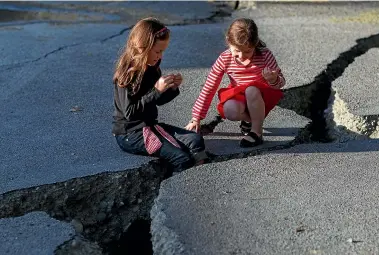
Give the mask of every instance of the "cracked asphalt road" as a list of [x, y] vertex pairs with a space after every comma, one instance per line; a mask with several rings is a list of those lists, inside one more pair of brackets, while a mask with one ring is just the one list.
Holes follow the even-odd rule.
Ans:
[[[119, 50], [125, 42], [128, 31], [139, 15], [154, 14], [162, 16], [174, 33], [162, 67], [165, 72], [180, 71], [185, 79], [181, 95], [171, 104], [161, 108], [161, 120], [178, 125], [183, 125], [188, 121], [192, 105], [216, 56], [225, 48], [223, 34], [232, 18], [243, 16], [254, 17], [259, 25], [262, 38], [273, 51], [287, 78], [287, 88], [298, 88], [311, 83], [333, 60], [356, 44], [356, 40], [378, 34], [375, 15], [378, 5], [374, 3], [350, 4], [257, 4], [255, 9], [241, 10], [233, 13], [232, 17], [211, 18], [217, 9], [212, 3], [205, 2], [187, 3], [175, 3], [169, 7], [167, 3], [150, 3], [144, 9], [139, 2], [95, 4], [84, 6], [79, 3], [48, 3], [50, 8], [78, 8], [83, 11], [115, 14], [111, 9], [144, 11], [130, 16], [121, 17], [121, 20], [80, 20], [59, 16], [52, 22], [37, 20], [32, 15], [28, 20], [10, 21], [0, 24], [1, 53], [3, 57], [0, 63], [0, 101], [1, 109], [0, 138], [1, 162], [0, 193], [55, 183], [105, 172], [125, 170], [147, 163], [151, 158], [128, 155], [118, 150], [111, 134], [112, 90], [111, 81], [113, 66]], [[272, 169], [273, 175], [282, 173], [282, 165], [271, 154], [261, 159], [250, 158], [231, 162], [218, 163], [218, 169], [227, 169], [226, 173], [213, 173], [216, 166], [212, 164], [189, 170], [187, 174], [167, 180], [162, 189], [160, 210], [175, 207], [179, 200], [184, 203], [175, 210], [192, 220], [187, 202], [197, 198], [200, 218], [207, 214], [205, 196], [198, 196], [205, 181], [217, 178], [219, 174], [227, 180], [236, 180], [243, 190], [252, 184], [239, 179], [238, 173], [255, 170], [259, 172], [267, 162], [273, 162]], [[265, 124], [267, 148], [283, 148], [294, 140], [301, 128], [305, 127], [310, 120], [290, 110], [302, 106], [301, 99], [310, 95], [299, 90], [292, 100], [295, 106], [284, 105], [274, 110]], [[233, 154], [237, 159], [241, 153], [249, 153], [238, 148], [238, 126], [224, 121], [216, 127], [214, 134], [206, 137], [209, 150], [216, 155]], [[183, 244], [183, 230], [198, 231], [195, 226], [176, 219], [168, 213], [166, 221], [156, 220], [154, 227], [158, 231], [169, 225], [185, 249], [195, 249], [199, 244], [195, 239]], [[344, 82], [345, 93], [359, 94], [363, 104], [367, 97], [353, 86], [361, 81], [354, 75]], [[324, 169], [336, 172], [346, 157], [327, 153], [323, 156], [335, 159], [334, 165], [319, 165]], [[251, 241], [246, 235], [239, 243], [241, 247], [223, 246], [226, 251], [241, 253], [253, 248], [240, 243]], [[376, 72], [375, 58], [362, 56], [362, 62], [366, 64], [366, 68], [358, 67], [363, 72]], [[225, 222], [236, 215], [220, 207], [213, 213]], [[378, 180], [370, 164], [368, 168], [370, 178], [364, 179], [368, 187]], [[235, 228], [239, 224], [230, 226], [227, 238], [242, 238]], [[340, 187], [341, 195], [349, 196], [350, 192], [337, 177], [335, 185]], [[315, 160], [306, 154], [299, 169], [305, 169]], [[182, 185], [188, 185], [197, 189], [180, 198]], [[169, 244], [172, 240], [156, 234], [154, 238], [156, 246], [162, 242]], [[297, 164], [297, 158], [286, 152], [282, 156], [286, 162]], [[288, 202], [291, 208], [304, 201], [296, 197]], [[353, 164], [343, 164], [344, 168], [360, 169], [364, 166]], [[207, 123], [217, 116], [213, 109], [207, 116]], [[298, 176], [296, 171], [291, 177], [295, 180], [305, 180], [304, 174]], [[46, 10], [48, 4], [41, 2], [32, 6]], [[205, 176], [203, 181], [198, 179], [196, 173], [200, 168]], [[290, 214], [291, 210], [278, 206], [275, 210]], [[369, 212], [375, 212], [375, 208], [367, 203], [364, 208]], [[362, 147], [368, 148], [375, 157], [375, 146], [365, 146], [364, 141]], [[257, 225], [268, 220], [255, 215]], [[276, 242], [269, 236], [265, 236], [265, 243]], [[295, 245], [289, 245], [293, 251], [303, 251]], [[290, 181], [287, 187], [296, 190], [296, 185]], [[308, 194], [306, 202], [312, 204], [312, 194]], [[46, 238], [53, 229], [47, 229], [44, 236], [38, 239]], [[370, 16], [364, 20], [360, 15], [368, 12]], [[377, 97], [369, 99], [371, 105], [375, 105]], [[23, 254], [15, 249], [7, 254]], [[30, 3], [24, 3], [14, 8], [23, 8]], [[329, 245], [336, 243], [329, 243], [323, 248], [327, 253]], [[215, 189], [211, 197], [222, 191]], [[262, 246], [262, 253], [271, 249]], [[250, 218], [246, 215], [241, 210], [241, 217]], [[214, 234], [224, 233], [216, 228]], [[348, 68], [342, 77], [351, 73]], [[273, 207], [262, 207], [263, 212]], [[308, 149], [313, 152], [313, 145], [309, 145]], [[256, 185], [254, 189], [259, 192], [260, 186]], [[311, 168], [315, 175], [318, 168]], [[330, 147], [326, 146], [322, 151], [328, 151]], [[376, 81], [369, 79], [366, 84]], [[262, 178], [262, 184], [268, 179]], [[297, 223], [298, 217], [291, 224]], [[291, 244], [291, 239], [284, 242]]]

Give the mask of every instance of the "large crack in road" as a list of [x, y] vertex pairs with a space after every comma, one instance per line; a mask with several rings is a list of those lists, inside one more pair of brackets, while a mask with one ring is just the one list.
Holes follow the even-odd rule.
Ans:
[[[91, 254], [118, 254], [118, 252], [143, 248], [143, 252], [151, 251], [149, 244], [149, 231], [150, 213], [154, 200], [158, 195], [160, 183], [165, 179], [170, 177], [170, 171], [160, 160], [154, 160], [149, 163], [140, 167], [117, 172], [106, 173], [74, 179], [63, 182], [8, 192], [0, 195], [0, 218], [21, 216], [32, 211], [43, 211], [56, 219], [72, 223], [78, 233], [75, 237], [58, 248], [57, 253], [64, 251], [64, 254], [75, 254], [79, 252], [91, 250]], [[297, 88], [285, 90], [285, 96], [280, 106], [294, 111], [311, 119], [309, 125], [300, 132], [292, 142], [284, 145], [241, 153], [220, 156], [210, 155], [210, 164], [223, 161], [254, 156], [269, 151], [284, 149], [303, 143], [316, 142], [330, 142], [328, 122], [324, 113], [330, 102], [332, 82], [338, 77], [342, 75], [346, 67], [353, 62], [355, 58], [363, 54], [373, 47], [379, 47], [379, 34], [357, 40], [357, 44], [349, 50], [340, 54], [338, 58], [333, 61], [309, 84]], [[204, 134], [213, 132], [214, 128], [222, 121], [220, 117], [216, 117], [213, 121], [202, 126]]]
[[[70, 180], [63, 182], [24, 189], [11, 191], [0, 195], [0, 218], [14, 217], [21, 216], [33, 211], [44, 211], [55, 219], [71, 223], [76, 228], [76, 236], [56, 249], [56, 254], [115, 254], [131, 252], [141, 254], [152, 253], [149, 231], [150, 217], [150, 211], [159, 191], [160, 182], [172, 175], [166, 165], [158, 160], [153, 160], [147, 164], [134, 169], [129, 169], [117, 172], [99, 174]], [[335, 103], [335, 96], [332, 90], [332, 82], [343, 74], [344, 70], [359, 56], [364, 54], [373, 47], [379, 47], [379, 33], [369, 37], [358, 39], [356, 45], [341, 54], [333, 61], [310, 83], [300, 87], [284, 90], [285, 96], [278, 106], [294, 111], [300, 115], [310, 118], [311, 122], [296, 137], [292, 142], [284, 145], [241, 153], [219, 156], [211, 155], [209, 164], [234, 159], [255, 156], [268, 151], [284, 149], [303, 143], [316, 142], [332, 142], [331, 129], [334, 133], [333, 116], [324, 112]], [[203, 134], [211, 133], [218, 124], [222, 122], [221, 117], [217, 117], [212, 121], [202, 126]], [[371, 134], [377, 125], [378, 117], [366, 118], [371, 123], [365, 135]], [[38, 61], [56, 52], [75, 45], [66, 45], [59, 48], [34, 61]], [[131, 28], [126, 28], [119, 33], [105, 38], [101, 42], [120, 36]]]
[[[326, 142], [337, 139], [343, 141], [370, 136], [378, 129], [378, 115], [360, 116], [356, 116], [348, 112], [347, 108], [344, 106], [336, 93], [332, 88], [332, 82], [342, 75], [347, 67], [358, 57], [369, 51], [370, 49], [379, 47], [379, 34], [374, 34], [368, 37], [362, 38], [356, 40], [357, 44], [346, 51], [341, 53], [337, 58], [327, 65], [327, 68], [315, 77], [314, 81], [303, 86], [285, 90], [285, 98], [279, 104], [281, 107], [295, 111], [298, 114], [310, 118], [311, 122], [304, 131], [306, 133], [303, 137], [307, 137], [312, 141]], [[335, 106], [337, 104], [342, 105], [342, 107]], [[352, 122], [351, 119], [358, 120]]]

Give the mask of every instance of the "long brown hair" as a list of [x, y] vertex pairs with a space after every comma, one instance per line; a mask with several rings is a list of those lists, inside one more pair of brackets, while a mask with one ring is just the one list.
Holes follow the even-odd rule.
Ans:
[[169, 31], [157, 18], [147, 18], [141, 20], [135, 24], [130, 33], [126, 44], [117, 62], [113, 79], [113, 83], [121, 87], [131, 86], [131, 91], [134, 95], [138, 90], [145, 70], [146, 72], [148, 55], [157, 40], [165, 40], [169, 39]]
[[265, 43], [259, 39], [258, 32], [258, 27], [252, 19], [243, 18], [239, 18], [241, 19], [237, 19], [230, 25], [226, 34], [226, 42], [228, 45], [232, 45], [237, 47], [246, 46], [253, 48], [255, 48], [257, 53], [260, 53], [260, 49], [267, 47]]

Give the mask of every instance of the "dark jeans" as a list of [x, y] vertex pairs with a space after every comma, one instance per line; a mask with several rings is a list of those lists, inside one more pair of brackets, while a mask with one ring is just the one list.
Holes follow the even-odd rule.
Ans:
[[192, 166], [197, 162], [206, 159], [205, 146], [203, 137], [200, 134], [177, 127], [162, 123], [158, 124], [175, 139], [180, 144], [181, 148], [177, 148], [160, 135], [160, 133], [154, 130], [154, 132], [159, 138], [162, 143], [162, 147], [158, 151], [151, 155], [147, 153], [144, 142], [142, 129], [134, 131], [126, 135], [122, 135], [116, 136], [117, 142], [121, 149], [129, 153], [139, 155], [159, 157], [159, 158], [167, 160], [169, 164], [173, 167], [173, 171], [182, 171]]

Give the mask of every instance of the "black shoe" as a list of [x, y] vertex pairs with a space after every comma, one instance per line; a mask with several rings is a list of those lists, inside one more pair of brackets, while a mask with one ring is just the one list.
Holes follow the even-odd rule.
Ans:
[[251, 123], [243, 121], [242, 120], [239, 127], [241, 128], [241, 133], [244, 135], [248, 135], [251, 129]]
[[256, 133], [252, 132], [249, 132], [240, 142], [240, 147], [244, 148], [253, 147], [263, 144], [263, 136], [261, 136], [259, 137]]

